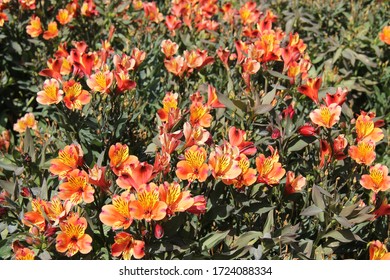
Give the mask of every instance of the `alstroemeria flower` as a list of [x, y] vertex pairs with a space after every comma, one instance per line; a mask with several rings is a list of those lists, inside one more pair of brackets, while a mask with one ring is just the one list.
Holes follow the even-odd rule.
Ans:
[[48, 206], [49, 208], [47, 201], [46, 201], [39, 198], [37, 199], [33, 199], [31, 202], [32, 211], [26, 212], [24, 215], [22, 220], [23, 224], [24, 224], [30, 228], [29, 232], [34, 232], [37, 228], [42, 233], [45, 229], [46, 225], [46, 221], [44, 217], [45, 215], [48, 211]]
[[369, 175], [365, 174], [361, 177], [360, 183], [364, 188], [372, 190], [376, 193], [390, 189], [390, 176], [388, 176], [388, 170], [387, 166], [379, 164], [375, 164], [374, 166], [371, 166], [369, 171], [370, 173]]
[[348, 144], [348, 142], [343, 133], [339, 135], [334, 139], [333, 144], [333, 156], [338, 160], [342, 160], [346, 158], [347, 156], [344, 152], [344, 151]]
[[118, 186], [124, 189], [128, 189], [133, 188], [138, 191], [141, 185], [148, 183], [152, 178], [153, 170], [153, 166], [145, 162], [140, 163], [136, 163], [131, 165], [127, 165], [122, 171], [116, 182]]
[[25, 247], [18, 241], [14, 241], [12, 244], [12, 249], [14, 252], [14, 256], [15, 260], [34, 260], [35, 256], [35, 252], [30, 249]]
[[65, 253], [66, 251], [66, 256], [70, 257], [74, 255], [79, 252], [83, 254], [88, 254], [92, 249], [92, 245], [91, 247], [92, 240], [91, 236], [85, 233], [87, 226], [87, 220], [83, 217], [79, 217], [78, 214], [74, 214], [64, 222], [60, 223], [60, 227], [61, 231], [58, 235], [56, 239], [56, 250], [61, 253]]
[[321, 86], [322, 82], [322, 78], [318, 77], [313, 79], [312, 78], [308, 78], [306, 84], [306, 85], [299, 86], [297, 90], [301, 93], [307, 96], [311, 99], [316, 103], [318, 103], [318, 93], [319, 89]]
[[67, 174], [65, 182], [59, 185], [59, 191], [58, 196], [63, 200], [70, 200], [74, 204], [78, 204], [82, 202], [89, 203], [94, 202], [94, 195], [95, 189], [88, 183], [89, 179], [88, 174], [83, 170], [75, 169]]
[[256, 165], [258, 173], [259, 173], [257, 181], [264, 183], [268, 185], [278, 184], [281, 178], [285, 175], [286, 171], [279, 162], [279, 155], [277, 149], [275, 151], [273, 147], [269, 146], [269, 150], [271, 151], [271, 155], [267, 157], [261, 154], [256, 158]]
[[83, 90], [81, 85], [80, 83], [73, 80], [69, 80], [71, 81], [65, 82], [63, 84], [63, 90], [65, 94], [64, 98], [63, 99], [66, 107], [71, 110], [81, 110], [83, 105], [85, 105], [89, 103], [91, 98], [91, 96], [89, 92], [85, 90]]
[[180, 77], [183, 75], [187, 68], [187, 66], [183, 57], [181, 56], [175, 56], [177, 57], [172, 57], [168, 59], [164, 59], [164, 64], [168, 72], [170, 72], [175, 75]]
[[335, 103], [334, 103], [327, 106], [323, 106], [322, 105], [320, 109], [317, 109], [310, 113], [310, 118], [312, 122], [320, 126], [327, 127], [325, 128], [330, 128], [339, 121], [341, 112], [341, 107]]
[[256, 147], [254, 146], [253, 142], [250, 142], [246, 141], [246, 133], [245, 131], [232, 126], [232, 127], [229, 128], [228, 136], [229, 134], [229, 143], [233, 146], [235, 146], [239, 148], [239, 152], [246, 155], [254, 155], [257, 151]]
[[295, 175], [292, 171], [288, 171], [286, 177], [286, 183], [284, 191], [285, 194], [288, 195], [295, 193], [300, 192], [306, 184], [306, 178], [301, 175], [295, 176]]
[[64, 149], [60, 150], [58, 154], [58, 158], [52, 159], [50, 162], [50, 166], [49, 170], [53, 175], [58, 175], [61, 180], [71, 171], [75, 169], [82, 164], [83, 160], [83, 152], [79, 144], [72, 144], [64, 147]]
[[159, 186], [159, 190], [160, 196], [160, 200], [166, 203], [167, 207], [166, 212], [168, 216], [173, 215], [177, 212], [184, 212], [194, 204], [194, 200], [191, 196], [190, 191], [181, 191], [180, 185], [176, 182], [169, 183], [165, 182]]
[[33, 38], [37, 37], [43, 32], [40, 19], [38, 16], [34, 15], [33, 14], [30, 20], [30, 24], [26, 27], [27, 34], [28, 34]]
[[326, 94], [325, 102], [328, 107], [331, 104], [335, 103], [338, 105], [342, 106], [342, 104], [346, 101], [346, 97], [348, 93], [348, 91], [339, 87], [336, 92], [335, 94], [331, 94], [327, 93]]
[[167, 92], [162, 102], [163, 104], [163, 108], [159, 109], [157, 112], [161, 120], [161, 121], [166, 122], [168, 121], [168, 118], [169, 114], [172, 110], [175, 111], [177, 110], [178, 100], [178, 95], [177, 93]]
[[170, 58], [171, 57], [177, 53], [179, 47], [177, 43], [173, 42], [172, 41], [168, 39], [169, 40], [163, 40], [161, 43], [161, 50], [164, 54], [166, 58]]
[[209, 166], [211, 170], [213, 176], [217, 179], [233, 179], [239, 176], [242, 171], [236, 159], [239, 155], [239, 149], [226, 141], [222, 146], [216, 146], [214, 151], [211, 152], [209, 158]]
[[362, 114], [357, 118], [355, 126], [356, 126], [357, 140], [358, 142], [363, 141], [372, 141], [376, 143], [383, 139], [384, 135], [383, 131], [379, 128], [375, 126], [374, 122], [370, 116], [365, 114]]
[[49, 79], [51, 80], [45, 80], [43, 87], [43, 90], [38, 92], [37, 95], [37, 102], [44, 105], [58, 104], [62, 99], [63, 91], [59, 89], [59, 85], [58, 81], [54, 79]]
[[372, 260], [390, 260], [390, 254], [387, 250], [386, 246], [381, 242], [377, 240], [370, 242], [369, 251], [369, 259]]
[[58, 36], [58, 33], [57, 22], [53, 21], [48, 24], [48, 30], [46, 31], [44, 31], [43, 36], [44, 39], [47, 40], [54, 38]]
[[127, 165], [131, 165], [138, 164], [138, 161], [139, 162], [137, 157], [132, 155], [129, 155], [129, 150], [127, 145], [126, 144], [116, 143], [117, 144], [111, 146], [108, 153], [110, 161], [110, 167], [113, 172], [118, 176], [120, 176], [122, 171]]
[[26, 113], [22, 118], [18, 119], [16, 123], [14, 124], [13, 129], [18, 132], [21, 133], [25, 132], [27, 128], [29, 128], [33, 130], [36, 130], [37, 128], [37, 122], [33, 113]]
[[156, 221], [164, 219], [166, 215], [167, 205], [165, 202], [161, 201], [157, 185], [150, 183], [144, 186], [143, 186], [137, 194], [137, 199], [131, 203], [131, 214], [134, 218], [139, 220], [144, 219], [148, 222], [152, 220]]
[[208, 173], [209, 168], [206, 162], [207, 153], [205, 149], [196, 145], [195, 145], [185, 151], [184, 155], [185, 159], [177, 163], [177, 167], [176, 174], [181, 180], [187, 180], [192, 183], [194, 180], [198, 180], [199, 182], [203, 182], [207, 179]]
[[112, 72], [111, 71], [107, 71], [103, 72], [99, 71], [96, 73], [91, 75], [87, 80], [87, 84], [92, 91], [104, 93], [110, 93], [110, 87], [113, 81], [114, 76]]
[[73, 19], [73, 15], [66, 9], [59, 9], [59, 10], [56, 16], [57, 21], [62, 25], [64, 25], [68, 23]]
[[193, 101], [191, 105], [190, 106], [190, 122], [192, 126], [196, 126], [199, 125], [203, 127], [210, 127], [212, 119], [211, 113], [210, 115], [209, 112], [209, 107], [204, 105], [202, 102], [197, 101]]
[[371, 163], [375, 160], [376, 156], [375, 149], [375, 143], [371, 141], [366, 142], [362, 141], [357, 144], [357, 146], [351, 146], [348, 151], [348, 152], [352, 159], [353, 159], [359, 164], [371, 165]]
[[238, 158], [237, 159], [239, 168], [241, 169], [241, 174], [235, 178], [233, 179], [223, 179], [223, 182], [227, 185], [233, 184], [234, 187], [238, 189], [242, 188], [246, 186], [249, 186], [255, 183], [257, 178], [256, 170], [252, 168], [250, 168], [250, 163], [248, 159], [245, 154], [240, 154]]
[[135, 199], [133, 195], [131, 195], [127, 190], [120, 195], [114, 195], [112, 199], [112, 204], [103, 206], [102, 211], [99, 216], [102, 223], [108, 226], [112, 227], [113, 230], [121, 229], [121, 228], [125, 229], [129, 228], [133, 221], [133, 219], [130, 213], [130, 202]]
[[383, 42], [389, 45], [390, 45], [390, 25], [383, 27], [382, 33], [381, 31], [379, 34], [379, 39]]
[[202, 126], [198, 126], [192, 127], [190, 123], [186, 122], [183, 126], [183, 133], [186, 141], [185, 142], [185, 147], [189, 147], [195, 145], [201, 146], [205, 144], [205, 142], [209, 139], [210, 135], [210, 133], [205, 129]]
[[145, 242], [140, 240], [135, 240], [132, 235], [126, 232], [121, 232], [116, 234], [114, 238], [115, 243], [112, 245], [111, 250], [112, 256], [117, 257], [121, 256], [125, 260], [130, 260], [133, 255], [135, 259], [139, 259], [143, 258], [145, 254], [144, 250]]

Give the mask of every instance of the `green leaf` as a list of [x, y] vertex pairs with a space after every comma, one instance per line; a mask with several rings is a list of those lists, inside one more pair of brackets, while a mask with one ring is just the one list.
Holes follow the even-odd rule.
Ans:
[[200, 246], [203, 252], [211, 249], [213, 248], [225, 239], [228, 234], [229, 234], [230, 230], [225, 230], [227, 231], [219, 232], [211, 232], [204, 237], [200, 239]]
[[254, 113], [255, 115], [259, 115], [267, 113], [273, 109], [273, 106], [269, 104], [261, 104], [263, 105], [259, 105], [255, 107], [254, 108]]
[[15, 189], [15, 183], [3, 180], [0, 180], [0, 187], [7, 191], [8, 193], [13, 194]]
[[345, 230], [338, 230], [340, 231], [334, 230], [321, 237], [323, 238], [333, 238], [343, 243], [348, 243], [352, 241], [359, 241], [364, 242], [360, 237], [349, 230], [347, 229], [343, 229]]
[[314, 185], [312, 189], [312, 199], [315, 205], [322, 210], [325, 210], [325, 203], [322, 195], [320, 191], [318, 186]]
[[15, 51], [17, 54], [21, 55], [23, 50], [22, 49], [21, 45], [18, 42], [14, 41], [12, 43], [11, 41], [11, 46]]
[[300, 215], [305, 216], [314, 216], [318, 214], [323, 212], [323, 210], [315, 205], [312, 205], [306, 208], [302, 211], [301, 211]]
[[238, 116], [243, 117], [244, 115], [243, 111], [232, 102], [226, 95], [217, 93], [218, 99], [219, 101], [229, 109], [236, 113]]
[[252, 245], [258, 240], [262, 237], [262, 233], [258, 231], [248, 231], [239, 236], [234, 242], [232, 247], [235, 248], [237, 247], [238, 249], [243, 247]]
[[271, 70], [267, 70], [268, 73], [277, 78], [288, 80], [290, 79], [289, 77], [280, 73], [276, 71]]

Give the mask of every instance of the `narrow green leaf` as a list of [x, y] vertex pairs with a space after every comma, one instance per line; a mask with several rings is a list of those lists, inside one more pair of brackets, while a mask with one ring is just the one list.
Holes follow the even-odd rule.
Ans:
[[225, 230], [227, 231], [219, 232], [212, 232], [208, 234], [204, 237], [200, 239], [200, 246], [202, 250], [202, 251], [206, 251], [212, 248], [213, 248], [225, 239], [228, 234], [229, 234], [230, 230]]

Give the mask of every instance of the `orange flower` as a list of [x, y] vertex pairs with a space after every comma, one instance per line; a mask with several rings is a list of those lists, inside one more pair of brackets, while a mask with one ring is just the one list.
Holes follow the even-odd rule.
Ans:
[[382, 31], [382, 32], [379, 33], [379, 36], [380, 40], [384, 42], [385, 43], [390, 45], [390, 26], [385, 26]]
[[180, 28], [182, 24], [181, 20], [179, 19], [175, 16], [171, 15], [167, 15], [165, 19], [165, 24], [169, 30], [173, 32], [172, 35], [176, 34], [174, 30]]
[[344, 154], [344, 151], [348, 144], [348, 142], [344, 135], [342, 134], [341, 134], [336, 138], [334, 139], [333, 144], [333, 151], [334, 155], [333, 156], [338, 160], [342, 160], [346, 158], [348, 156]]
[[83, 160], [83, 153], [80, 144], [72, 144], [64, 147], [64, 149], [60, 150], [58, 154], [58, 158], [51, 160], [50, 165], [49, 171], [54, 175], [58, 175], [61, 180], [70, 172], [75, 169], [82, 164]]
[[92, 244], [92, 239], [90, 235], [86, 234], [85, 231], [87, 227], [87, 222], [85, 218], [80, 216], [76, 213], [62, 223], [60, 223], [60, 227], [61, 231], [57, 236], [56, 241], [56, 248], [58, 252], [62, 253], [66, 252], [66, 256], [70, 257], [74, 255], [80, 251], [80, 253], [85, 254], [89, 253], [92, 249], [91, 242]]
[[47, 40], [54, 38], [58, 36], [58, 33], [57, 22], [53, 21], [48, 24], [48, 30], [43, 33], [43, 37], [46, 41]]
[[98, 187], [103, 191], [108, 191], [108, 189], [111, 184], [111, 182], [107, 180], [106, 181], [105, 171], [106, 173], [106, 168], [104, 165], [103, 167], [96, 164], [95, 164], [93, 168], [91, 169], [89, 169], [89, 183], [94, 185]]
[[237, 129], [237, 128], [233, 126], [229, 128], [229, 133], [228, 131], [229, 137], [229, 143], [233, 146], [235, 146], [239, 148], [239, 152], [246, 155], [253, 155], [255, 154], [257, 150], [253, 143], [254, 142], [247, 142], [246, 139], [246, 132], [243, 130]]
[[48, 207], [49, 207], [47, 202], [39, 198], [38, 199], [34, 199], [31, 201], [31, 205], [32, 211], [26, 212], [23, 217], [22, 221], [25, 225], [29, 227], [31, 233], [36, 231], [37, 230], [41, 231], [42, 233], [45, 229], [46, 225], [46, 221], [44, 217], [48, 211]]
[[300, 192], [305, 185], [306, 185], [306, 178], [301, 175], [298, 175], [296, 178], [295, 175], [292, 171], [288, 171], [286, 177], [286, 183], [284, 191], [285, 194], [288, 195], [295, 193]]
[[68, 23], [72, 20], [73, 16], [72, 13], [71, 15], [67, 9], [59, 9], [59, 10], [56, 17], [57, 21], [62, 25], [64, 25]]
[[246, 73], [252, 75], [258, 72], [260, 68], [260, 63], [257, 61], [253, 59], [249, 58], [245, 58], [245, 59], [242, 65], [244, 73]]
[[214, 178], [219, 179], [233, 179], [239, 176], [242, 171], [236, 159], [239, 155], [239, 151], [238, 148], [231, 145], [226, 141], [222, 146], [216, 146], [214, 151], [211, 152], [209, 158], [209, 165]]
[[170, 72], [175, 75], [181, 77], [184, 73], [187, 68], [187, 66], [183, 57], [181, 56], [175, 56], [177, 57], [172, 57], [168, 59], [164, 59], [164, 64], [168, 72]]
[[15, 255], [14, 256], [15, 260], [34, 260], [35, 256], [35, 254], [31, 249], [23, 247], [23, 245], [18, 241], [14, 241], [12, 244], [12, 248], [14, 252]]
[[311, 99], [316, 103], [318, 103], [318, 95], [319, 87], [320, 89], [322, 82], [322, 78], [320, 77], [319, 77], [312, 79], [313, 78], [308, 78], [306, 84], [306, 85], [299, 86], [297, 90], [301, 93], [307, 96]]
[[36, 121], [34, 116], [33, 113], [26, 113], [22, 118], [18, 119], [16, 123], [14, 124], [13, 129], [18, 132], [21, 133], [25, 132], [27, 128], [29, 128], [33, 130], [36, 130], [37, 128], [37, 121]]
[[27, 34], [29, 34], [32, 38], [37, 37], [43, 32], [40, 19], [38, 16], [34, 15], [33, 14], [30, 20], [30, 24], [26, 27]]
[[259, 173], [257, 181], [264, 183], [268, 185], [278, 184], [281, 178], [285, 175], [286, 171], [279, 162], [279, 157], [277, 149], [275, 151], [272, 146], [268, 146], [271, 152], [271, 156], [266, 158], [262, 153], [256, 159], [256, 165], [258, 173]]
[[320, 139], [320, 162], [319, 166], [320, 168], [324, 167], [325, 163], [329, 163], [331, 161], [332, 153], [331, 147], [329, 143], [326, 140]]
[[181, 191], [180, 186], [177, 182], [167, 183], [169, 182], [164, 182], [159, 188], [160, 200], [166, 203], [167, 207], [166, 212], [168, 216], [174, 215], [176, 211], [177, 212], [184, 212], [194, 204], [194, 200], [191, 196], [190, 191]]
[[237, 189], [247, 186], [249, 186], [256, 182], [257, 177], [256, 170], [252, 168], [250, 168], [250, 163], [248, 159], [245, 154], [240, 154], [238, 160], [238, 166], [241, 170], [241, 174], [237, 177], [233, 179], [223, 179], [223, 182], [228, 185], [233, 184]]
[[247, 2], [240, 8], [239, 13], [241, 20], [242, 24], [245, 25], [249, 25], [255, 23], [259, 20], [260, 13], [256, 8], [256, 3], [251, 1]]
[[334, 103], [327, 106], [323, 106], [322, 105], [320, 109], [317, 109], [310, 113], [310, 118], [312, 122], [320, 126], [327, 127], [325, 128], [330, 128], [336, 123], [339, 121], [341, 112], [341, 107], [335, 103]]
[[179, 47], [177, 43], [173, 42], [172, 41], [168, 39], [169, 40], [163, 40], [161, 44], [161, 50], [164, 54], [166, 58], [170, 58], [171, 57], [177, 53]]
[[212, 119], [211, 113], [210, 115], [208, 106], [205, 106], [202, 102], [194, 101], [190, 106], [190, 122], [192, 126], [196, 126], [199, 125], [203, 127], [210, 127]]
[[184, 155], [185, 159], [178, 162], [177, 165], [176, 175], [182, 180], [187, 180], [192, 183], [194, 180], [198, 180], [199, 182], [203, 182], [207, 179], [209, 167], [205, 162], [207, 154], [205, 149], [196, 145], [195, 145], [190, 148], [186, 150]]
[[205, 144], [205, 143], [210, 137], [211, 136], [209, 132], [201, 126], [198, 126], [192, 127], [190, 123], [186, 122], [183, 126], [183, 133], [186, 141], [185, 142], [185, 147], [187, 147], [195, 145], [201, 146]]
[[129, 150], [127, 145], [126, 144], [116, 143], [116, 144], [111, 146], [109, 150], [110, 166], [111, 170], [118, 176], [120, 176], [122, 171], [125, 167], [126, 165], [137, 164], [138, 164], [138, 159], [136, 156], [130, 155], [129, 157]]
[[157, 112], [162, 122], [163, 121], [164, 122], [168, 121], [168, 117], [171, 110], [175, 111], [177, 110], [178, 100], [178, 95], [177, 93], [167, 92], [162, 102], [163, 104], [163, 108], [159, 109]]
[[134, 59], [136, 63], [135, 64], [134, 68], [136, 68], [144, 61], [146, 56], [146, 52], [138, 49], [139, 48], [135, 48], [132, 50], [131, 57], [133, 59]]
[[6, 14], [2, 12], [0, 12], [0, 27], [3, 27], [5, 22], [8, 21], [9, 21], [7, 14]]
[[372, 190], [376, 193], [380, 191], [385, 191], [389, 189], [390, 187], [390, 176], [388, 176], [388, 170], [387, 166], [379, 164], [375, 164], [374, 166], [371, 166], [369, 172], [371, 173], [368, 175], [366, 174], [361, 177], [360, 183], [363, 187], [367, 189]]
[[143, 4], [144, 14], [145, 12], [145, 17], [150, 21], [157, 23], [161, 22], [164, 19], [162, 13], [160, 13], [158, 8], [157, 7], [155, 2], [144, 2]]
[[141, 185], [145, 184], [150, 181], [153, 177], [152, 178], [153, 170], [153, 166], [146, 162], [138, 163], [140, 162], [129, 165], [126, 165], [122, 171], [116, 182], [118, 186], [125, 189], [134, 188], [137, 192]]
[[335, 103], [341, 106], [346, 100], [346, 97], [348, 93], [348, 91], [339, 87], [334, 95], [327, 93], [326, 94], [325, 102], [327, 106], [328, 106], [333, 103]]
[[59, 85], [58, 81], [54, 79], [49, 79], [51, 80], [45, 80], [43, 87], [43, 91], [39, 91], [37, 94], [37, 102], [44, 105], [58, 104], [62, 99], [63, 91], [59, 89]]
[[97, 73], [91, 75], [87, 80], [87, 84], [91, 90], [96, 91], [94, 92], [109, 93], [110, 91], [110, 87], [113, 81], [113, 73], [109, 71], [105, 71], [105, 72], [98, 71]]
[[140, 240], [135, 240], [132, 235], [126, 232], [121, 232], [116, 234], [114, 238], [115, 243], [113, 244], [111, 248], [111, 252], [114, 257], [118, 257], [122, 255], [122, 256], [124, 260], [130, 260], [134, 255], [134, 258], [139, 259], [143, 258], [145, 254], [144, 251], [145, 242]]
[[102, 207], [102, 211], [99, 216], [102, 223], [108, 226], [112, 227], [113, 230], [121, 229], [121, 228], [125, 229], [129, 228], [133, 221], [133, 219], [130, 213], [131, 208], [130, 207], [130, 202], [135, 199], [133, 195], [131, 195], [127, 190], [120, 195], [114, 195], [112, 199], [112, 205], [106, 205]]
[[371, 117], [367, 115], [362, 114], [357, 118], [356, 123], [357, 141], [369, 141], [378, 142], [383, 139], [384, 135], [382, 130], [380, 128], [376, 127]]
[[89, 177], [87, 173], [82, 170], [75, 169], [68, 173], [67, 176], [66, 181], [59, 185], [59, 191], [58, 195], [60, 199], [65, 200], [69, 199], [73, 204], [78, 204], [82, 202], [89, 203], [94, 202], [94, 188], [88, 183]]
[[381, 204], [373, 213], [375, 216], [375, 218], [377, 218], [381, 216], [390, 215], [390, 204], [388, 204], [388, 202], [387, 198], [384, 198]]
[[65, 105], [68, 109], [75, 110], [81, 110], [83, 105], [85, 105], [89, 103], [91, 98], [91, 96], [88, 91], [82, 89], [82, 87], [80, 83], [73, 80], [69, 80], [71, 81], [65, 82], [63, 84], [63, 91], [65, 92], [64, 101]]
[[70, 211], [72, 204], [70, 201], [66, 201], [62, 203], [58, 196], [54, 196], [48, 204], [46, 215], [50, 221], [54, 222], [54, 225], [57, 225], [61, 220], [61, 219], [65, 218]]
[[363, 141], [358, 143], [357, 146], [351, 146], [348, 151], [348, 152], [352, 159], [354, 159], [357, 163], [362, 164], [369, 165], [374, 161], [376, 157], [375, 148], [375, 143], [371, 141], [367, 141], [367, 142]]
[[203, 195], [199, 195], [194, 197], [194, 205], [187, 209], [187, 212], [198, 215], [201, 214], [205, 213], [207, 209], [207, 202], [204, 196]]
[[131, 207], [130, 212], [132, 217], [139, 220], [144, 219], [148, 222], [152, 220], [158, 221], [164, 219], [166, 215], [167, 205], [166, 203], [160, 200], [158, 188], [154, 183], [150, 183], [143, 186], [137, 194], [137, 199], [131, 203]]
[[386, 246], [379, 241], [377, 240], [375, 241], [371, 241], [369, 244], [369, 259], [372, 260], [390, 260], [390, 253], [388, 253]]
[[0, 136], [0, 151], [5, 151], [5, 153], [8, 153], [8, 151], [10, 144], [10, 131], [8, 130], [6, 130], [2, 132]]

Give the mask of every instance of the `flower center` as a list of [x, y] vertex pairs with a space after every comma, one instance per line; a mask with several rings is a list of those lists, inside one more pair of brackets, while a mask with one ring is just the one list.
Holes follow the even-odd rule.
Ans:
[[383, 172], [381, 170], [375, 169], [370, 172], [370, 176], [372, 180], [375, 184], [377, 186], [379, 186], [383, 179]]
[[168, 191], [166, 201], [167, 204], [170, 205], [176, 202], [181, 193], [179, 185], [175, 185], [171, 184], [168, 189]]
[[95, 78], [96, 82], [102, 90], [106, 88], [107, 85], [105, 76], [104, 75], [102, 72], [100, 72], [96, 74]]
[[331, 124], [330, 123], [331, 118], [331, 114], [329, 108], [327, 107], [323, 107], [320, 109], [320, 113], [322, 121], [327, 125]]
[[119, 196], [113, 199], [113, 204], [115, 208], [121, 215], [125, 217], [129, 217], [130, 216], [129, 207], [129, 202], [123, 199], [123, 198]]
[[142, 207], [145, 211], [150, 212], [154, 206], [159, 200], [159, 195], [158, 191], [154, 191], [148, 192], [149, 191], [144, 191], [138, 195], [138, 200]]
[[189, 150], [185, 153], [185, 158], [190, 164], [192, 166], [195, 168], [200, 168], [204, 162], [205, 160], [205, 154], [198, 150], [195, 151]]

